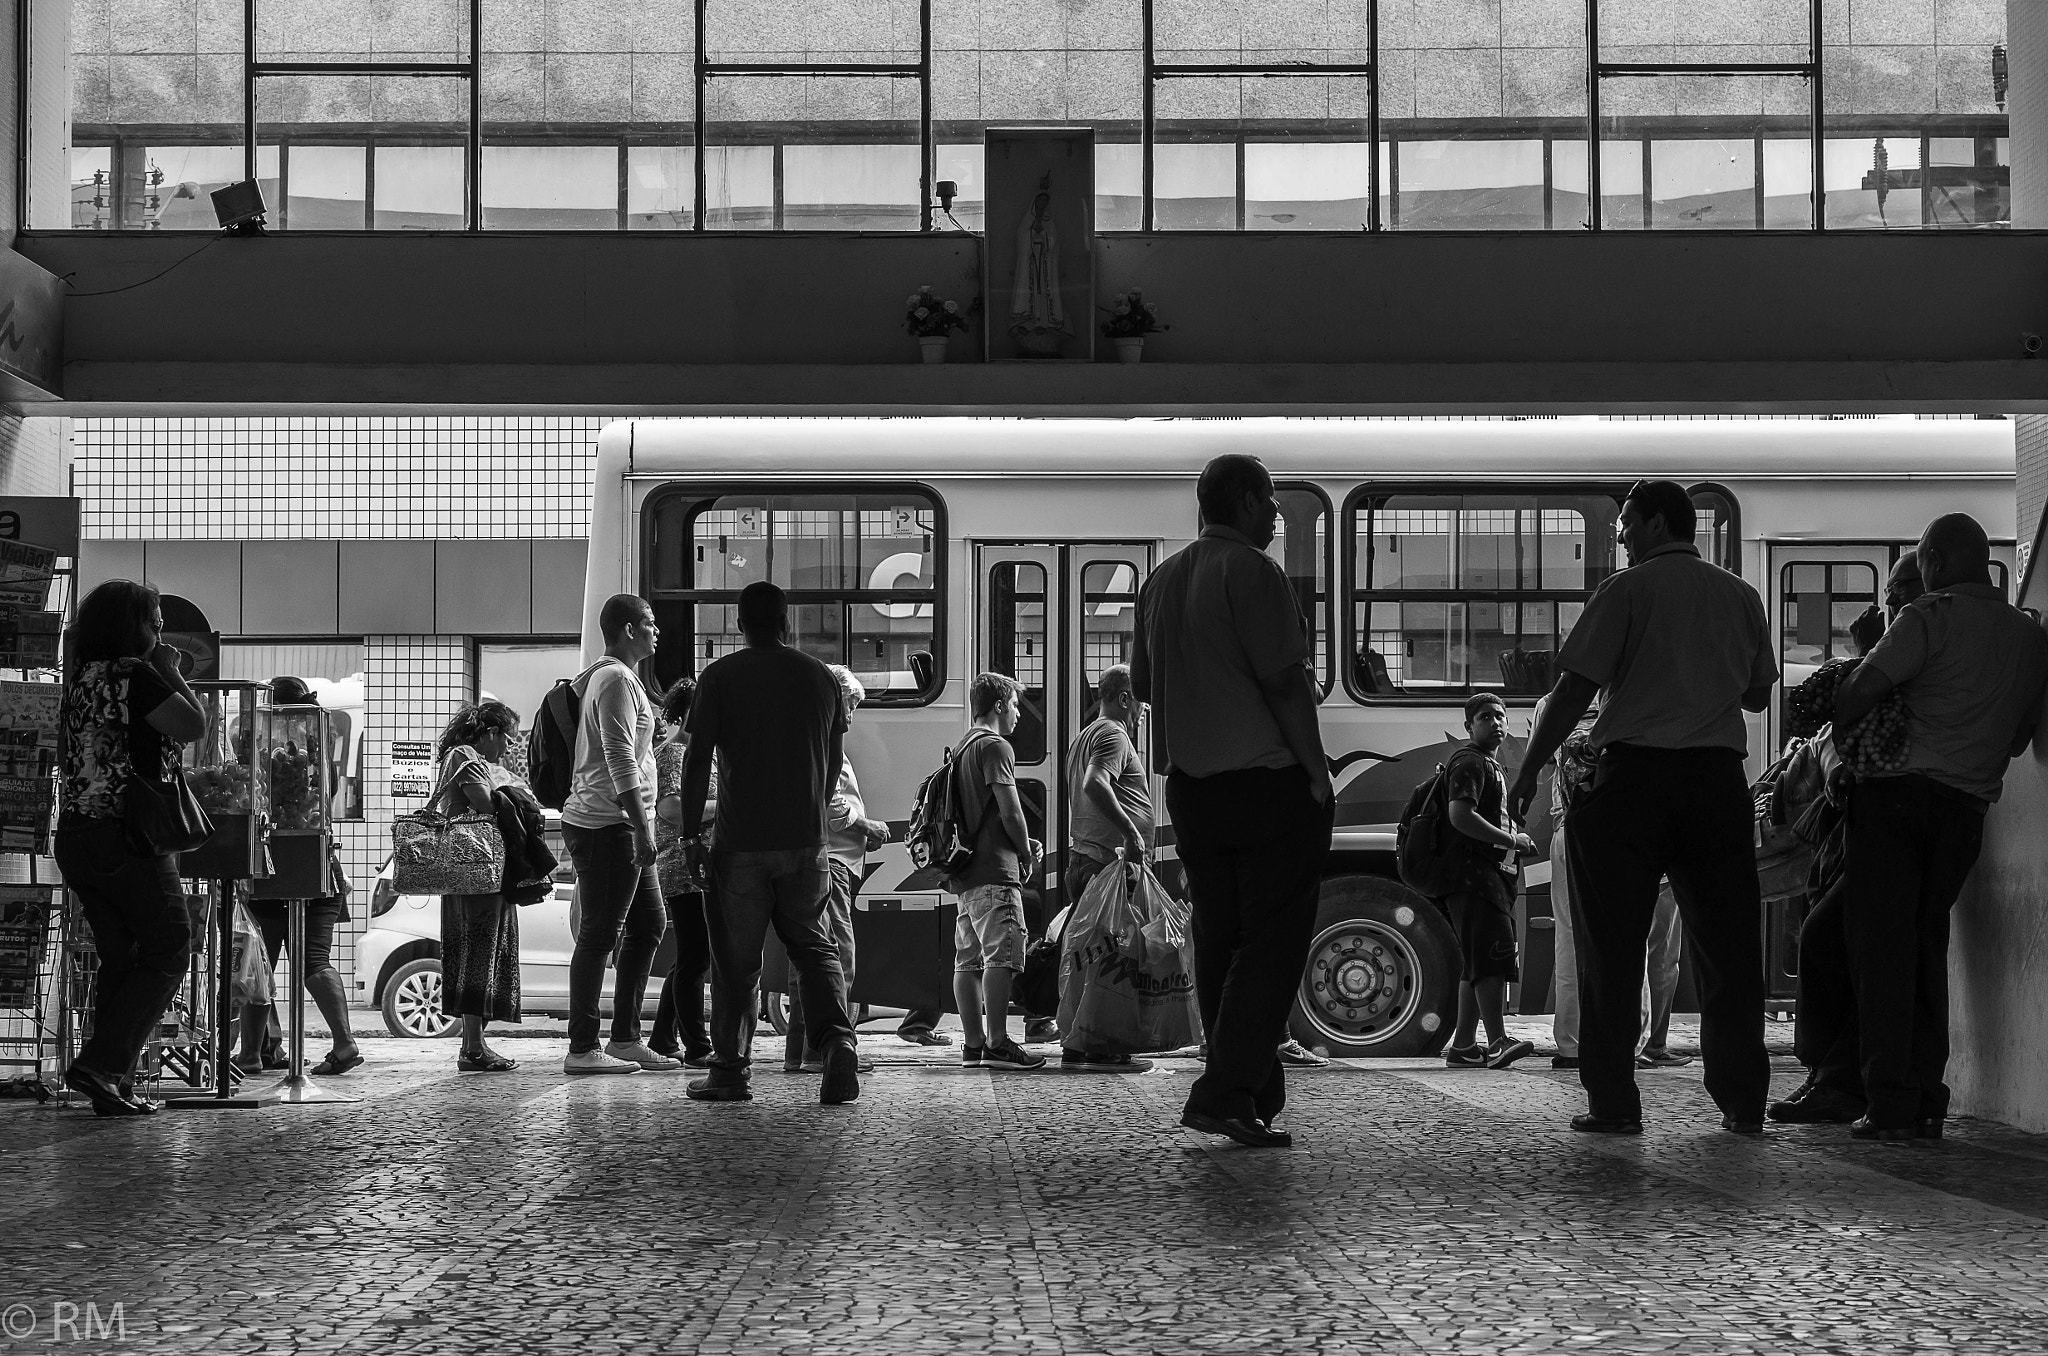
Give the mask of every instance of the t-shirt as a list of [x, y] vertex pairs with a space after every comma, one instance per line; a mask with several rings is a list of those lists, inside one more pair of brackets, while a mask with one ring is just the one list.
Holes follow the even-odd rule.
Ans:
[[2048, 637], [2039, 625], [2008, 603], [1994, 585], [1961, 584], [1923, 595], [1905, 608], [1864, 660], [1893, 681], [1907, 710], [1908, 760], [1899, 775], [1918, 773], [1988, 802], [1999, 799], [2011, 742], [2039, 709], [2048, 672]]
[[[1499, 762], [1490, 754], [1468, 744], [1454, 753], [1446, 766], [1446, 804], [1462, 800], [1471, 801], [1480, 818], [1506, 830], [1504, 774]], [[1453, 841], [1465, 856], [1499, 865], [1503, 860], [1506, 848], [1458, 833]]]
[[1093, 722], [1077, 737], [1070, 755], [1071, 771], [1068, 782], [1070, 843], [1074, 849], [1101, 861], [1112, 861], [1125, 840], [1119, 826], [1084, 789], [1098, 769], [1107, 772], [1112, 792], [1125, 814], [1136, 824], [1150, 846], [1154, 831], [1154, 811], [1150, 798], [1148, 777], [1124, 724], [1104, 716]]
[[94, 819], [120, 819], [124, 816], [123, 798], [130, 780], [137, 775], [161, 788], [181, 763], [182, 747], [148, 724], [147, 717], [175, 693], [166, 680], [142, 658], [82, 664], [65, 695], [63, 709], [66, 734], [62, 787], [62, 812]]
[[1141, 588], [1131, 662], [1135, 690], [1152, 708], [1155, 770], [1200, 777], [1237, 769], [1293, 767], [1298, 763], [1274, 718], [1261, 683], [1308, 662], [1311, 652], [1297, 600], [1280, 565], [1232, 528], [1205, 526], [1199, 538], [1161, 564]]
[[984, 730], [968, 734], [966, 746], [956, 761], [961, 826], [971, 833], [974, 846], [972, 862], [960, 875], [947, 883], [956, 894], [984, 885], [1021, 886], [1024, 882], [1022, 864], [1013, 839], [1005, 828], [995, 806], [993, 787], [1015, 785], [1015, 761], [1013, 747], [1001, 736]]
[[1742, 578], [1702, 559], [1691, 543], [1671, 543], [1600, 583], [1559, 651], [1557, 665], [1599, 685], [1601, 712], [1592, 729], [1592, 743], [1601, 748], [1620, 743], [1660, 749], [1721, 748], [1747, 753], [1747, 728], [1741, 703], [1744, 693], [1774, 683], [1778, 672], [1761, 598]]
[[701, 672], [687, 728], [692, 742], [703, 740], [715, 748], [718, 788], [714, 837], [719, 851], [780, 851], [823, 847], [828, 839], [827, 802], [836, 782], [836, 769], [829, 765], [832, 736], [848, 728], [838, 682], [822, 662], [800, 650], [778, 644], [747, 647], [716, 660]]
[[630, 798], [639, 798], [651, 814], [657, 779], [653, 753], [654, 709], [638, 676], [620, 661], [606, 658], [582, 675], [581, 707], [570, 793], [562, 809], [563, 823], [590, 830], [634, 821], [623, 805]]

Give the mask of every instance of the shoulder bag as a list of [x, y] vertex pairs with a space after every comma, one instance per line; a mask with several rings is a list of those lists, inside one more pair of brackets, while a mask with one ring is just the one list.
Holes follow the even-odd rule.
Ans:
[[401, 895], [487, 895], [500, 893], [506, 857], [505, 846], [495, 816], [468, 812], [444, 814], [434, 808], [455, 789], [455, 780], [444, 767], [441, 784], [423, 809], [398, 816], [391, 827], [395, 886]]
[[156, 857], [196, 850], [213, 836], [215, 827], [187, 783], [182, 767], [175, 767], [161, 787], [132, 771], [123, 795], [124, 832], [129, 848], [138, 855]]

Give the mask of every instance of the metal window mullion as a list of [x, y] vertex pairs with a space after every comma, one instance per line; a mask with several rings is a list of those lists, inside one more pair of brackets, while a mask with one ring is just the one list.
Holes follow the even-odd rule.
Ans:
[[1601, 69], [1599, 58], [1599, 0], [1586, 0], [1586, 31], [1588, 74], [1587, 136], [1586, 141], [1588, 210], [1587, 229], [1596, 233], [1604, 230], [1601, 165], [1600, 108]]
[[1143, 78], [1141, 124], [1141, 232], [1155, 231], [1155, 149], [1156, 127], [1156, 84], [1157, 78], [1154, 0], [1141, 0]]
[[1378, 27], [1380, 0], [1367, 0], [1367, 64], [1368, 98], [1367, 121], [1368, 149], [1368, 205], [1367, 230], [1376, 233], [1383, 228], [1379, 210], [1381, 105], [1378, 74], [1379, 56], [1379, 34]]
[[936, 172], [935, 159], [936, 155], [932, 108], [932, 27], [931, 0], [920, 0], [920, 41], [918, 73], [920, 112], [920, 232], [931, 233], [934, 224], [932, 213]]
[[1333, 76], [1358, 76], [1371, 74], [1371, 63], [1157, 63], [1151, 68], [1162, 77], [1227, 76], [1251, 77], [1328, 75]]
[[254, 76], [261, 78], [292, 76], [351, 75], [403, 77], [436, 77], [465, 78], [472, 75], [476, 62], [382, 62], [319, 61], [315, 62], [248, 62]]
[[708, 65], [705, 29], [707, 0], [695, 0], [694, 61], [694, 205], [692, 230], [701, 232], [707, 229], [707, 150], [705, 144], [705, 102], [708, 85]]
[[254, 181], [257, 177], [255, 87], [257, 70], [256, 53], [256, 0], [244, 0], [243, 8], [244, 52], [243, 81], [243, 119], [245, 150], [245, 179]]
[[481, 107], [481, 0], [469, 0], [469, 75], [468, 125], [465, 146], [466, 171], [468, 180], [467, 229], [474, 232], [482, 230], [481, 213], [481, 162], [482, 140]]

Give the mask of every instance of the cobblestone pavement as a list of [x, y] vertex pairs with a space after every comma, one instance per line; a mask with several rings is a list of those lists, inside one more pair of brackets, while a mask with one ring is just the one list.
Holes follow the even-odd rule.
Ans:
[[[0, 1350], [49, 1350], [51, 1337], [142, 1351], [611, 1352], [1021, 1353], [2040, 1352], [2048, 1347], [2048, 1139], [1963, 1120], [1945, 1141], [1858, 1145], [1839, 1127], [1773, 1128], [1760, 1140], [1721, 1133], [1694, 1066], [1643, 1073], [1649, 1132], [1637, 1140], [1573, 1135], [1565, 1121], [1581, 1104], [1575, 1077], [1535, 1057], [1513, 1072], [1446, 1070], [1439, 1061], [1350, 1061], [1290, 1076], [1292, 1151], [1252, 1151], [1178, 1130], [1174, 1120], [1197, 1063], [1182, 1058], [1137, 1075], [967, 1073], [883, 1034], [863, 1042], [882, 1065], [851, 1106], [819, 1107], [816, 1079], [762, 1068], [752, 1104], [695, 1105], [675, 1075], [564, 1079], [556, 1036], [504, 1042], [517, 1073], [457, 1076], [452, 1043], [365, 1040], [366, 1066], [322, 1085], [358, 1094], [360, 1103], [101, 1119], [76, 1108], [0, 1102]], [[1780, 1092], [1798, 1075], [1778, 1059]]]

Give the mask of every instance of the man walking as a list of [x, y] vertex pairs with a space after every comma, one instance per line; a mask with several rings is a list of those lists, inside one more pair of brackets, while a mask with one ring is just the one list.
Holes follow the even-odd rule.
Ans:
[[[656, 715], [635, 668], [655, 652], [659, 631], [648, 603], [634, 594], [617, 594], [606, 601], [598, 620], [606, 644], [605, 657], [574, 680], [581, 702], [570, 791], [562, 809], [562, 833], [576, 870], [580, 918], [570, 964], [569, 1051], [564, 1063], [565, 1074], [596, 1074], [675, 1070], [681, 1063], [654, 1053], [640, 1040], [639, 1019], [649, 971], [665, 927], [665, 910], [655, 875], [654, 803], [658, 783], [653, 751]], [[604, 969], [616, 949], [611, 1040], [599, 1050], [599, 1001]]]
[[1208, 1042], [1208, 1063], [1187, 1098], [1181, 1124], [1252, 1146], [1285, 1147], [1292, 1137], [1271, 1127], [1285, 1105], [1285, 1080], [1277, 1050], [1307, 955], [1334, 815], [1331, 778], [1317, 719], [1318, 692], [1308, 666], [1312, 652], [1294, 594], [1265, 548], [1273, 541], [1278, 508], [1270, 475], [1256, 457], [1232, 453], [1210, 461], [1196, 486], [1203, 526], [1197, 540], [1161, 564], [1141, 589], [1131, 669], [1134, 690], [1153, 710], [1154, 765], [1167, 776], [1166, 796], [1191, 897], [1197, 997]]
[[681, 805], [685, 838], [699, 835], [715, 753], [719, 787], [707, 917], [713, 977], [710, 1072], [687, 1089], [693, 1101], [730, 1102], [751, 1099], [749, 1068], [765, 936], [771, 925], [788, 953], [810, 1041], [823, 1052], [823, 1104], [851, 1102], [859, 1095], [858, 1063], [838, 945], [825, 918], [830, 882], [826, 805], [839, 777], [847, 719], [839, 685], [824, 663], [788, 645], [787, 604], [783, 589], [764, 581], [747, 585], [738, 599], [737, 620], [747, 645], [703, 668], [690, 720]]
[[1641, 1104], [1633, 1066], [1648, 940], [1660, 879], [1668, 875], [1695, 954], [1700, 978], [1705, 1083], [1729, 1131], [1760, 1133], [1768, 1090], [1760, 900], [1752, 839], [1752, 807], [1743, 762], [1748, 744], [1743, 711], [1762, 712], [1778, 675], [1761, 599], [1741, 578], [1702, 559], [1694, 543], [1695, 511], [1682, 485], [1639, 481], [1624, 501], [1618, 527], [1632, 564], [1599, 584], [1558, 655], [1559, 679], [1532, 734], [1507, 807], [1519, 821], [1536, 791], [1538, 773], [1598, 694], [1602, 708], [1589, 736], [1598, 756], [1590, 786], [1578, 798], [1566, 837], [1581, 983], [1580, 1073], [1590, 1111], [1572, 1120], [1574, 1130], [1640, 1134]]
[[1907, 761], [1899, 772], [1859, 777], [1848, 802], [1845, 927], [1856, 1008], [1866, 1111], [1850, 1128], [1857, 1139], [1939, 1138], [1950, 1095], [1943, 1078], [1948, 1053], [1947, 984], [1949, 914], [1981, 850], [1984, 815], [2000, 794], [2005, 768], [2033, 740], [2048, 669], [2048, 639], [2038, 624], [2010, 605], [1990, 579], [1988, 542], [1981, 525], [1964, 513], [1937, 518], [1923, 533], [1916, 554], [1926, 593], [1906, 608], [1836, 693], [1837, 726], [1851, 728], [1896, 689], [1907, 711]]

